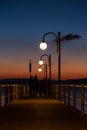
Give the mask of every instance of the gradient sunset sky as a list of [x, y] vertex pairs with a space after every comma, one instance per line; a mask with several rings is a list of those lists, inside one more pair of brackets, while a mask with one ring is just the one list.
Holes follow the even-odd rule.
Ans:
[[[43, 78], [43, 76], [44, 72], [38, 72], [38, 63], [39, 59], [42, 54], [51, 54], [52, 58], [52, 79], [57, 79], [58, 77], [57, 62], [56, 43], [54, 41], [55, 37], [51, 35], [47, 36], [46, 38], [46, 42], [48, 42], [48, 48], [44, 51], [40, 50], [39, 45], [42, 39], [43, 35], [47, 32], [53, 32], [57, 35], [59, 31], [61, 33], [61, 37], [70, 33], [72, 34], [76, 34], [81, 36], [81, 38], [79, 39], [69, 41], [65, 41], [61, 42], [61, 78], [64, 79], [68, 79], [87, 78], [87, 1], [85, 0], [0, 0], [0, 78], [25, 78], [29, 77], [29, 61], [31, 58], [32, 66], [32, 75], [38, 75], [38, 78]], [[46, 57], [45, 56], [44, 59], [46, 63], [47, 61]]]

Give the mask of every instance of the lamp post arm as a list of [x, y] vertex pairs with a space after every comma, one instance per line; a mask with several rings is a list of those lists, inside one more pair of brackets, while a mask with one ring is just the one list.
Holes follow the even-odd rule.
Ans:
[[41, 55], [40, 59], [42, 59], [43, 56], [50, 57], [46, 54], [42, 54], [44, 55]]
[[48, 32], [44, 34], [42, 40], [43, 43], [45, 41], [45, 37], [49, 34], [51, 34], [55, 36], [57, 45], [57, 53], [61, 53], [59, 52], [60, 50], [60, 32], [58, 32], [58, 36], [53, 32]]
[[56, 34], [52, 32], [48, 32], [44, 34], [43, 37], [42, 42], [46, 41], [45, 40], [45, 37], [49, 34], [51, 34], [55, 36], [57, 41], [58, 39], [58, 38]]

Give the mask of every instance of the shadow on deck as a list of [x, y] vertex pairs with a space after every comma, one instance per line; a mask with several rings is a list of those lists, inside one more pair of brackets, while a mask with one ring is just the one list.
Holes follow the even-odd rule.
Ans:
[[23, 100], [19, 100], [14, 102], [14, 104], [11, 104], [11, 105], [1, 109], [0, 112], [0, 130], [87, 130], [87, 117], [81, 118], [79, 112], [74, 111], [62, 103], [64, 102], [59, 102], [58, 100], [49, 98], [30, 98], [26, 97]]

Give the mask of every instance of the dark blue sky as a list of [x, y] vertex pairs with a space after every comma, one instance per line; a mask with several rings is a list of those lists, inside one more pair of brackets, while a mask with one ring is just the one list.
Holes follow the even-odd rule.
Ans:
[[[42, 39], [43, 34], [49, 31], [55, 32], [56, 34], [61, 31], [61, 36], [62, 36], [69, 33], [82, 35], [82, 37], [80, 40], [72, 41], [66, 44], [62, 44], [63, 55], [62, 62], [63, 66], [62, 71], [65, 75], [70, 75], [72, 78], [72, 72], [77, 75], [77, 79], [82, 73], [82, 77], [86, 75], [84, 71], [87, 64], [85, 58], [87, 55], [86, 51], [87, 47], [87, 1], [85, 0], [32, 0], [1, 0], [0, 3], [0, 65], [2, 69], [0, 71], [0, 77], [20, 77], [24, 76], [27, 77], [28, 75], [28, 70], [27, 72], [28, 64], [28, 60], [31, 59], [34, 65], [37, 66], [35, 73], [37, 73], [38, 64], [38, 60], [40, 56], [40, 55], [44, 53], [39, 50], [39, 44]], [[45, 53], [53, 53], [53, 59], [54, 60], [56, 65], [56, 51], [55, 53], [56, 46], [52, 43], [46, 52], [45, 50]], [[58, 77], [55, 71], [55, 67], [53, 65], [53, 73], [54, 77]], [[64, 71], [72, 65], [73, 69], [69, 70], [69, 72]], [[47, 40], [52, 42], [51, 39], [53, 40], [54, 37], [48, 37]], [[74, 68], [78, 68], [79, 67], [78, 71], [74, 73]], [[8, 72], [9, 68], [13, 71], [8, 74]], [[81, 72], [79, 70], [84, 67]], [[71, 63], [75, 63], [74, 65], [70, 64]], [[82, 64], [83, 67], [82, 68], [80, 64]], [[16, 70], [16, 72], [14, 71], [12, 70]], [[61, 76], [64, 77], [66, 76]]]
[[[0, 4], [0, 26], [1, 30], [0, 33], [4, 35], [4, 33], [8, 33], [8, 34], [12, 33], [13, 34], [17, 33], [21, 35], [25, 32], [26, 33], [30, 33], [28, 32], [34, 33], [32, 32], [37, 33], [37, 31], [38, 29], [38, 32], [42, 32], [43, 29], [43, 32], [50, 30], [52, 30], [58, 32], [58, 30], [61, 32], [65, 33], [70, 31], [78, 33], [78, 32], [82, 33], [86, 31], [86, 27], [85, 27], [87, 20], [87, 15], [86, 17], [87, 12], [87, 8], [86, 7], [87, 3], [86, 0], [60, 0], [62, 1], [54, 0], [32, 0], [26, 1], [28, 0], [15, 0], [7, 1], [3, 0]], [[21, 34], [20, 33], [21, 31]]]

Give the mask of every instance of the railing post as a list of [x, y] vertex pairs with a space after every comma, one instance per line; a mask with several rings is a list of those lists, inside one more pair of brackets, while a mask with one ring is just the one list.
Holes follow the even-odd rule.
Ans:
[[66, 105], [66, 86], [64, 84], [63, 88], [64, 86], [64, 102]]
[[8, 86], [6, 86], [4, 87], [5, 91], [5, 107], [8, 103]]
[[20, 86], [20, 97], [22, 100], [23, 94], [23, 86]]
[[17, 89], [17, 99], [20, 99], [20, 89], [18, 84]]
[[11, 86], [9, 86], [9, 104], [11, 104], [11, 97], [12, 99], [11, 90]]
[[55, 97], [58, 99], [59, 94], [59, 90], [58, 83], [55, 87]]
[[1, 107], [1, 85], [0, 87], [0, 109]]
[[8, 86], [8, 96], [7, 94], [8, 98], [8, 104], [10, 104], [10, 89], [9, 91], [10, 86]]
[[73, 107], [75, 111], [76, 105], [76, 88], [74, 84], [73, 89]]
[[62, 100], [62, 84], [60, 84], [60, 100]]
[[11, 100], [13, 103], [13, 87], [11, 85]]
[[81, 86], [81, 115], [83, 118], [84, 114], [84, 88], [82, 84]]
[[14, 87], [14, 100], [16, 100], [16, 84]]
[[17, 101], [19, 98], [19, 86], [17, 84]]
[[18, 86], [16, 84], [15, 89], [15, 95], [16, 101], [18, 98], [18, 93], [17, 88]]
[[68, 104], [70, 107], [70, 86], [68, 86]]
[[15, 84], [13, 87], [13, 100], [14, 102], [16, 98], [15, 97]]
[[63, 100], [63, 85], [61, 83], [61, 100]]
[[23, 96], [27, 95], [26, 94], [26, 88], [27, 87], [23, 86], [24, 93]]
[[19, 90], [19, 100], [21, 96], [21, 89], [20, 85], [18, 86]]
[[27, 86], [25, 84], [25, 97], [27, 94]]
[[[22, 99], [23, 95], [23, 86], [21, 84], [19, 87], [19, 99]], [[26, 94], [26, 90], [25, 88], [25, 92]]]

